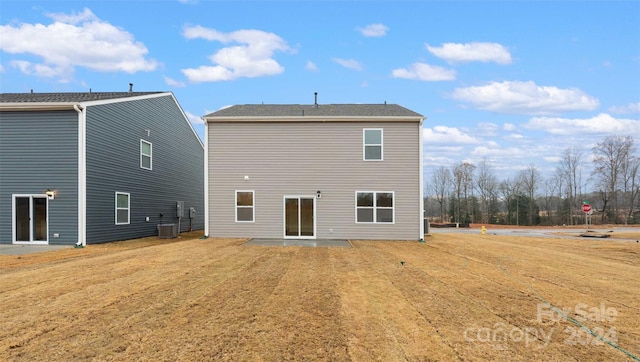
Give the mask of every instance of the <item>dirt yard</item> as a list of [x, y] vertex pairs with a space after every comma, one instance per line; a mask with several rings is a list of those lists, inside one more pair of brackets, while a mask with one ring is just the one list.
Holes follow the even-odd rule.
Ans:
[[640, 358], [640, 243], [607, 239], [560, 239], [476, 234], [439, 234], [427, 237], [425, 243], [353, 241], [353, 248], [325, 248], [245, 246], [240, 239], [199, 239], [196, 233], [169, 241], [151, 238], [20, 256], [0, 256], [0, 360], [41, 361], [97, 360], [244, 361], [324, 360], [329, 361], [464, 361], [481, 360], [632, 361]]

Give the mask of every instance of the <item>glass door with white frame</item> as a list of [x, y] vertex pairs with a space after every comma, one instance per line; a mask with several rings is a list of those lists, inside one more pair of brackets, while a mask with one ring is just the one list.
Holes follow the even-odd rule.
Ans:
[[284, 238], [300, 238], [315, 239], [315, 197], [301, 197], [296, 196], [292, 197], [286, 196], [284, 199], [284, 229]]
[[13, 212], [14, 216], [13, 225], [13, 243], [48, 244], [48, 200], [46, 195], [13, 195]]

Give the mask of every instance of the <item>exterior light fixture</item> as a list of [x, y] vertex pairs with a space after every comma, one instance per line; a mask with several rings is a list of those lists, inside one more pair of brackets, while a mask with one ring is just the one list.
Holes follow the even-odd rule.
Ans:
[[49, 200], [53, 200], [55, 197], [55, 191], [50, 189], [47, 189], [45, 192], [45, 193]]
[[318, 199], [321, 198], [321, 192], [319, 189], [316, 194]]

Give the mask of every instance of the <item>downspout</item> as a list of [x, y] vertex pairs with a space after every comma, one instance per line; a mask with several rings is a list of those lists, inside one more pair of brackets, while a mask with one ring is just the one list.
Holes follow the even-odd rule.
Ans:
[[423, 143], [423, 130], [422, 130], [424, 118], [421, 118], [419, 124], [418, 130], [419, 130], [419, 168], [419, 178], [420, 208], [419, 206], [420, 213], [419, 226], [420, 233], [418, 241], [424, 241], [425, 228], [424, 227], [424, 216], [425, 218], [424, 209], [424, 179], [423, 170], [424, 166]]
[[203, 118], [204, 124], [204, 210], [204, 218], [205, 216], [204, 225], [205, 228], [204, 233], [205, 238], [209, 236], [209, 218], [210, 214], [209, 209], [209, 182], [208, 147], [208, 124], [207, 120]]
[[81, 104], [74, 104], [73, 107], [78, 113], [78, 242], [76, 243], [76, 247], [82, 247], [86, 246], [86, 108], [82, 108]]

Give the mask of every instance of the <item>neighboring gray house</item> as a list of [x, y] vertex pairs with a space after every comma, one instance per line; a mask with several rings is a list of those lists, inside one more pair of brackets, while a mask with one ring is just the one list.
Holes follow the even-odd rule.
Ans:
[[204, 116], [206, 141], [205, 203], [205, 234], [214, 237], [247, 237], [313, 239], [317, 238], [411, 240], [423, 239], [422, 124], [424, 116], [395, 104], [380, 104], [278, 105], [236, 105]]
[[[196, 230], [204, 228], [204, 146], [171, 92], [125, 92], [103, 93], [88, 92], [84, 93], [0, 93], [0, 244], [90, 244], [157, 235], [157, 224], [180, 223], [180, 231]], [[177, 201], [183, 201], [183, 217], [178, 220]], [[189, 208], [195, 208], [195, 213], [189, 213]]]

